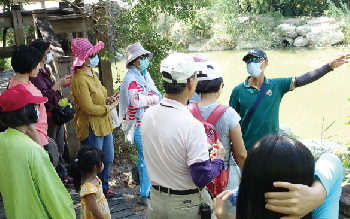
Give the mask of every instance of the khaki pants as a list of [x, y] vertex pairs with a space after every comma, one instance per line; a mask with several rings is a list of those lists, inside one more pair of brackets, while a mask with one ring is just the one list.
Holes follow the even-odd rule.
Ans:
[[[213, 205], [211, 198], [206, 188], [199, 192], [199, 193], [187, 195], [174, 195], [161, 192], [157, 191], [152, 187], [151, 189], [150, 200], [148, 208], [149, 218], [152, 219], [200, 219], [202, 215], [198, 215], [199, 205], [201, 203], [207, 203], [212, 209]], [[213, 213], [211, 219], [216, 218]]]

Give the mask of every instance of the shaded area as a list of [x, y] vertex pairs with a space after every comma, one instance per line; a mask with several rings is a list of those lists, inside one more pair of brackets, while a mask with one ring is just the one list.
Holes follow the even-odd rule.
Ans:
[[[141, 218], [137, 215], [135, 213], [123, 199], [118, 199], [120, 200], [108, 200], [108, 204], [110, 209], [112, 219], [139, 219]], [[73, 187], [68, 187], [67, 190], [68, 192], [71, 196], [75, 210], [77, 218], [78, 219], [80, 219], [80, 208], [81, 204], [80, 195], [75, 191]], [[0, 195], [0, 219], [4, 219], [6, 218], [5, 213], [3, 201], [2, 197]]]

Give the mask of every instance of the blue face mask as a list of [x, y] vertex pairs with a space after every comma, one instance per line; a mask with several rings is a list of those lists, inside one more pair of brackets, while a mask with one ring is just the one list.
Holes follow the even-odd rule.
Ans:
[[145, 60], [140, 60], [140, 64], [139, 68], [142, 70], [143, 70], [147, 69], [149, 65], [149, 61], [148, 58], [143, 59]]
[[259, 76], [263, 70], [260, 69], [260, 67], [263, 62], [261, 63], [255, 63], [251, 62], [251, 63], [247, 65], [247, 69], [248, 73], [249, 74], [253, 77], [255, 77], [255, 78]]
[[99, 61], [99, 59], [97, 55], [95, 57], [91, 59], [90, 57], [90, 63], [91, 64], [87, 65], [91, 67], [94, 68], [98, 65]]
[[47, 64], [52, 61], [53, 57], [52, 58], [52, 53], [49, 53], [45, 56], [47, 56], [46, 59], [45, 61], [44, 59], [44, 63]]
[[36, 124], [39, 119], [40, 112], [38, 111], [40, 110], [36, 110], [37, 114], [37, 121], [36, 122], [29, 125], [30, 126], [32, 126]]

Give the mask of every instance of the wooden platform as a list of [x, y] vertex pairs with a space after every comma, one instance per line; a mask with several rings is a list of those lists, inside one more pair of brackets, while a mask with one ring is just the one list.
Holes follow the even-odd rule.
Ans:
[[[124, 199], [120, 199], [118, 200], [108, 200], [108, 204], [110, 209], [112, 219], [139, 219], [141, 218], [137, 215], [135, 213], [123, 200]], [[71, 187], [69, 188], [67, 188], [69, 194], [71, 195], [76, 213], [76, 219], [80, 219], [80, 197], [78, 193]], [[3, 201], [1, 195], [0, 198], [0, 219], [6, 219]]]
[[0, 95], [5, 89], [6, 91], [9, 82], [11, 78], [15, 73], [13, 70], [7, 70], [5, 71], [0, 71]]

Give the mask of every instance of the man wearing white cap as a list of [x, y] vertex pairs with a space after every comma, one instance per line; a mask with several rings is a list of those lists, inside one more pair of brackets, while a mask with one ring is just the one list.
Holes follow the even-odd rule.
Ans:
[[145, 113], [142, 121], [141, 132], [141, 137], [144, 150], [144, 155], [149, 179], [152, 186], [150, 200], [148, 208], [150, 219], [159, 218], [163, 219], [170, 218], [197, 218], [201, 218], [198, 212], [202, 208], [202, 214], [208, 213], [211, 218], [212, 201], [210, 196], [205, 187], [212, 179], [219, 175], [223, 167], [223, 159], [226, 152], [219, 140], [214, 146], [209, 158], [207, 138], [202, 123], [195, 119], [186, 107], [186, 103], [194, 94], [198, 80], [196, 73], [200, 68], [189, 55], [181, 53], [175, 53], [170, 55], [161, 62], [161, 72], [163, 76], [163, 85], [166, 92], [165, 97], [159, 104], [148, 109]]

